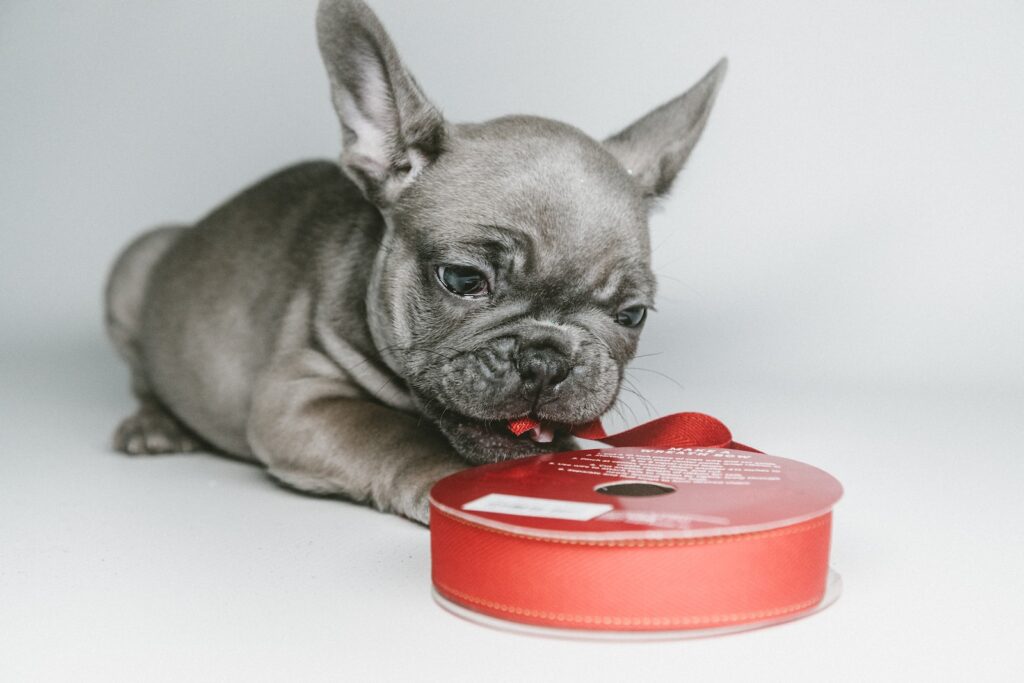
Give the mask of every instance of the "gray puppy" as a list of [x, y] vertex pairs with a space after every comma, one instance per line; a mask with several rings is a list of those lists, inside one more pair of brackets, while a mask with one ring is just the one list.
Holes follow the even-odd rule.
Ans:
[[[106, 293], [107, 327], [116, 347], [129, 364], [140, 409], [118, 427], [114, 445], [131, 454], [177, 452], [207, 447], [263, 464], [274, 478], [302, 491], [345, 496], [426, 523], [429, 487], [441, 477], [473, 464], [573, 448], [570, 427], [596, 419], [612, 406], [654, 294], [647, 221], [653, 200], [665, 194], [702, 133], [726, 67], [723, 60], [693, 88], [601, 143], [563, 122], [515, 115], [475, 125], [447, 123], [406, 69], [374, 13], [356, 0], [322, 0], [317, 17], [318, 38], [343, 136], [341, 165], [321, 160], [288, 168], [243, 191], [193, 226], [166, 226], [147, 232], [124, 249], [111, 272]], [[508, 419], [530, 415], [541, 425], [518, 439], [506, 429]]]

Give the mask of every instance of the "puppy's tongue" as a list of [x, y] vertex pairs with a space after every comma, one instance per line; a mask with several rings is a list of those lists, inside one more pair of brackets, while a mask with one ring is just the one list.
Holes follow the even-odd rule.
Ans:
[[508, 424], [509, 430], [518, 437], [528, 432], [531, 439], [538, 443], [549, 443], [553, 441], [554, 435], [554, 428], [544, 424], [528, 416], [525, 416], [521, 418], [510, 420]]

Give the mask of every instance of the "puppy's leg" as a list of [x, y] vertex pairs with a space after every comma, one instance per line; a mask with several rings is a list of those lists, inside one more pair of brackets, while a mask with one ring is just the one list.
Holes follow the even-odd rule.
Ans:
[[413, 415], [371, 401], [353, 387], [335, 364], [314, 351], [302, 351], [277, 364], [258, 382], [247, 431], [249, 443], [257, 457], [266, 464], [271, 475], [290, 486], [312, 493], [342, 495], [427, 524], [429, 507], [427, 498], [430, 488], [438, 479], [468, 466], [431, 424]]
[[146, 284], [153, 266], [186, 228], [185, 226], [166, 226], [149, 231], [132, 242], [117, 259], [108, 280], [105, 294], [106, 326], [109, 335], [119, 353], [129, 366], [133, 391], [140, 403], [138, 411], [124, 420], [116, 430], [113, 441], [116, 449], [130, 454], [183, 452], [197, 450], [202, 445], [179, 421], [160, 405], [150, 388], [143, 369], [139, 339]]
[[131, 455], [178, 453], [197, 451], [203, 448], [202, 442], [189, 431], [172, 415], [157, 402], [146, 399], [140, 399], [140, 407], [134, 414], [124, 419], [116, 429], [113, 439], [114, 449]]

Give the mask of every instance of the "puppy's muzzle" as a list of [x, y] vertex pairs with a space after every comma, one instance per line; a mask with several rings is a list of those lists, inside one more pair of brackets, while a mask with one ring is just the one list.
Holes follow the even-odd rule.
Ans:
[[524, 389], [529, 394], [538, 395], [564, 381], [572, 368], [569, 358], [551, 345], [534, 345], [521, 349], [516, 359], [516, 368], [522, 380]]

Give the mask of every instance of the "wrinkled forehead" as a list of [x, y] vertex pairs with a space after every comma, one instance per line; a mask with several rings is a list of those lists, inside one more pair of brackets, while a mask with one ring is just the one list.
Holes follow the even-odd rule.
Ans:
[[519, 117], [475, 126], [460, 127], [447, 152], [417, 180], [397, 210], [404, 228], [419, 244], [444, 250], [445, 244], [492, 259], [504, 252], [517, 254], [534, 272], [551, 271], [563, 279], [575, 269], [584, 286], [613, 286], [616, 279], [636, 279], [635, 288], [643, 288], [649, 271], [649, 243], [645, 201], [618, 162], [596, 142], [569, 126], [540, 119]]

